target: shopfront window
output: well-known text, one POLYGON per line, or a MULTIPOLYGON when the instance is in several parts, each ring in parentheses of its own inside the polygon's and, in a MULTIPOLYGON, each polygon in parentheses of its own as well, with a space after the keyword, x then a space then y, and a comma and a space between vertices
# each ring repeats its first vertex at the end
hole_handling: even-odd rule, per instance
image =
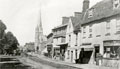
POLYGON ((107 46, 105 47, 104 48, 104 56, 102 57, 109 58, 117 58, 115 57, 119 56, 118 50, 119 52, 118 48, 119 50, 119 46, 107 46), (108 55, 105 54, 108 53, 108 55))
POLYGON ((104 41, 103 46, 104 44, 104 53, 103 57, 110 58, 119 58, 120 52, 120 40, 107 40, 109 41, 104 41), (106 56, 106 54, 107 54, 107 55, 106 56))

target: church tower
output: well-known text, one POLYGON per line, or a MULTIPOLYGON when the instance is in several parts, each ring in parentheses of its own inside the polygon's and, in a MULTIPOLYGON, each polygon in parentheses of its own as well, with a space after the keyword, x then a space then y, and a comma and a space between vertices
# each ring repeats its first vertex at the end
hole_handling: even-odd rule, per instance
POLYGON ((40 52, 42 51, 41 47, 42 49, 41 43, 44 41, 46 41, 46 38, 43 34, 42 22, 41 17, 41 9, 40 12, 39 23, 38 23, 36 28, 35 31, 35 51, 40 52))

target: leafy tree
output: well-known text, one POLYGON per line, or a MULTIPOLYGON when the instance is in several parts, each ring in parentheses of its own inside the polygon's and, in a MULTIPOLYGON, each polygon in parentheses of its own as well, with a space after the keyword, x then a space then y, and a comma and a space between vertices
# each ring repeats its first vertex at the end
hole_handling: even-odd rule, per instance
POLYGON ((3 41, 5 41, 5 45, 4 48, 6 52, 10 54, 10 53, 14 53, 12 52, 17 49, 17 47, 19 44, 17 38, 11 33, 13 32, 7 32, 5 36, 5 40, 3 41))
POLYGON ((0 19, 0 38, 1 40, 4 34, 5 29, 6 31, 6 26, 0 19))
POLYGON ((15 50, 16 50, 18 45, 19 45, 17 38, 11 33, 13 32, 9 32, 5 33, 6 28, 7 29, 5 24, 0 20, 0 54, 5 52, 10 53, 11 53, 15 50))
POLYGON ((4 43, 3 44, 5 34, 6 26, 0 19, 0 54, 3 53, 4 43))

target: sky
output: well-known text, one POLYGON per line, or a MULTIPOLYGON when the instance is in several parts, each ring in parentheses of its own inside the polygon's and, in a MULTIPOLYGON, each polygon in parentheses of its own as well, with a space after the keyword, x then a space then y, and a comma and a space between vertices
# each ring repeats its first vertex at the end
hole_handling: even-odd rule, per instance
MULTIPOLYGON (((40 18, 40 9, 41 11, 41 15, 43 30, 44 35, 47 35, 52 31, 50 30, 57 26, 61 24, 62 22, 62 17, 67 16, 67 17, 72 16, 74 16, 74 12, 81 12, 82 10, 82 6, 83 0, 0 0, 0 18, 7 27, 6 33, 8 31, 10 31, 15 35, 18 40, 20 44, 20 45, 24 45, 27 42, 34 42, 35 40, 35 28, 40 21, 39 22, 40 18)), ((90 0, 90 7, 97 3, 98 2, 102 0, 90 0)))

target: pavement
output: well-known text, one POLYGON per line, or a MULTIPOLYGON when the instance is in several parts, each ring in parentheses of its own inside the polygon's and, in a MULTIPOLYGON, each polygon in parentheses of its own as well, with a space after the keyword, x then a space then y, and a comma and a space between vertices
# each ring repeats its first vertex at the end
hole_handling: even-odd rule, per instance
POLYGON ((55 60, 48 58, 47 57, 35 54, 34 55, 34 59, 31 60, 33 60, 37 59, 38 60, 43 60, 41 61, 45 63, 46 61, 46 64, 50 65, 54 65, 52 66, 57 65, 59 66, 57 67, 67 67, 64 69, 116 69, 118 68, 109 67, 99 66, 92 64, 80 64, 70 63, 62 61, 55 60))

